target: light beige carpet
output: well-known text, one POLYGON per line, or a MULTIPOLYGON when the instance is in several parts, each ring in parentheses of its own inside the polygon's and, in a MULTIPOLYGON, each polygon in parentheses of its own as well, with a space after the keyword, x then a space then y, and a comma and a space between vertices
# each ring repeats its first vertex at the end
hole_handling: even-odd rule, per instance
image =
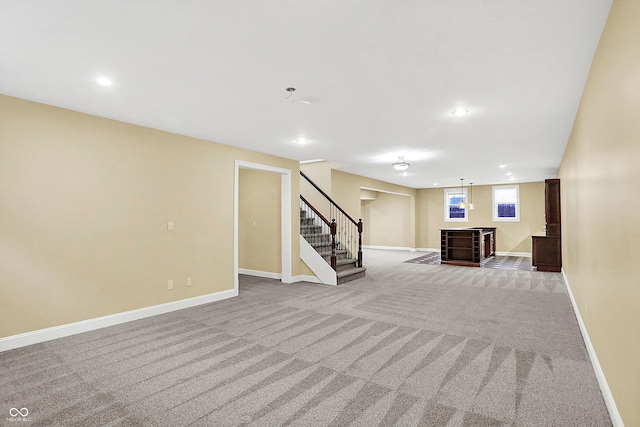
POLYGON ((417 254, 366 251, 367 278, 336 287, 305 283, 285 284, 273 280, 241 276, 240 297, 14 350, 0 354, 0 407, 3 423, 11 408, 29 408, 30 425, 131 426, 281 426, 416 426, 607 426, 611 424, 560 274, 402 263, 417 254))

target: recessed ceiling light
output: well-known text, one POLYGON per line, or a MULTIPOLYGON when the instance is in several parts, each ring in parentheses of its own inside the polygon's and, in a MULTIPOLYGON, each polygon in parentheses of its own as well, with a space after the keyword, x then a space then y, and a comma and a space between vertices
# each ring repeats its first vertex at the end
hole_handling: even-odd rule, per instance
POLYGON ((437 183, 433 183, 433 186, 437 186, 439 184, 437 183))
POLYGON ((452 114, 453 115, 457 117, 465 116, 465 115, 469 114, 469 110, 460 108, 453 111, 452 114))
POLYGON ((100 77, 96 79, 97 83, 103 86, 110 86, 112 85, 112 81, 109 78, 105 77, 100 77))
POLYGON ((498 167, 502 168, 505 168, 507 166, 503 164, 498 167))
POLYGON ((406 171, 402 173, 402 176, 407 176, 408 174, 406 171))
POLYGON ((507 176, 511 176, 513 174, 511 172, 507 172, 506 174, 507 176))
POLYGON ((298 139, 296 139, 295 142, 301 145, 303 145, 309 143, 309 141, 308 139, 300 138, 298 139))

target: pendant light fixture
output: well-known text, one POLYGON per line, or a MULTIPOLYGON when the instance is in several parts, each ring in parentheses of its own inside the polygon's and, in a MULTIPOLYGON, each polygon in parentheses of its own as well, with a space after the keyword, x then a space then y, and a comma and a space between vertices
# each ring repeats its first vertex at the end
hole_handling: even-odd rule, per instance
POLYGON ((473 202, 472 195, 472 187, 473 183, 471 181, 470 184, 469 191, 470 189, 470 195, 468 207, 469 210, 474 210, 475 208, 475 206, 473 202))
POLYGON ((461 178, 461 192, 462 200, 459 202, 458 207, 458 208, 463 209, 465 209, 466 205, 466 204, 464 201, 464 195, 463 184, 464 178, 461 178))
POLYGON ((408 169, 410 165, 409 163, 405 161, 403 156, 399 156, 398 161, 394 163, 393 164, 393 168, 396 170, 400 171, 404 171, 408 169))

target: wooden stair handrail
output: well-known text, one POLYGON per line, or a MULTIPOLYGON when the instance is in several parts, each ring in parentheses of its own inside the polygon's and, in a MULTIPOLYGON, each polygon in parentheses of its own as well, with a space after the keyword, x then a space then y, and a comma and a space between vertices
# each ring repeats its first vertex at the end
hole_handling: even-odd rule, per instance
POLYGON ((323 222, 329 226, 331 226, 331 222, 326 219, 322 214, 301 195, 300 194, 300 199, 320 218, 323 222))
POLYGON ((359 224, 355 220, 348 215, 339 205, 332 200, 330 196, 329 196, 313 182, 304 172, 300 171, 301 176, 303 177, 317 190, 336 208, 347 218, 355 225, 357 226, 359 224))

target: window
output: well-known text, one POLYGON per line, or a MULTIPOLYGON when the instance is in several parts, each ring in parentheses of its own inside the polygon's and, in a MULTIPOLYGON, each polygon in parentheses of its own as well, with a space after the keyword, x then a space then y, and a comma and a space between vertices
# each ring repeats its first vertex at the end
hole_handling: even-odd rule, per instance
POLYGON ((468 222, 467 209, 466 208, 459 208, 458 205, 461 201, 467 202, 467 189, 453 188, 444 189, 444 218, 445 222, 468 222))
POLYGON ((519 221, 519 185, 513 185, 511 186, 496 186, 492 187, 493 191, 493 221, 497 222, 504 221, 512 221, 516 222, 519 221))

